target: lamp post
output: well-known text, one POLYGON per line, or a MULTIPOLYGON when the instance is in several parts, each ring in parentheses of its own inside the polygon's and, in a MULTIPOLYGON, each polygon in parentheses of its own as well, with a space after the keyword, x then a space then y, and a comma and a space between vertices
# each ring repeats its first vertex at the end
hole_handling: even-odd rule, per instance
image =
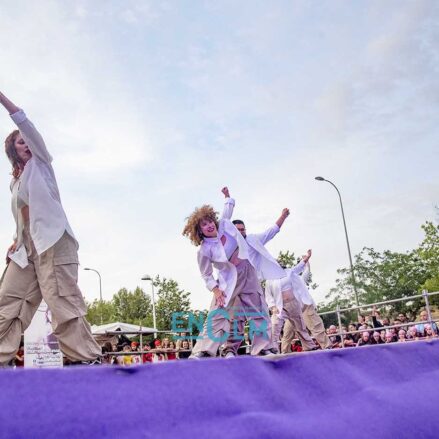
POLYGON ((356 287, 356 281, 354 272, 352 259, 349 241, 344 212, 342 200, 341 195, 336 185, 332 182, 320 176, 314 178, 319 181, 323 181, 327 182, 333 186, 337 192, 339 197, 340 204, 343 222, 347 246, 350 265, 352 281, 355 297, 356 303, 358 307, 359 305, 358 293, 356 287))
MULTIPOLYGON (((153 283, 154 281, 152 277, 148 275, 145 275, 140 279, 146 281, 151 281, 152 294, 152 298, 153 318, 153 326, 155 330, 157 330, 156 321, 155 299, 154 290, 154 285, 153 283)), ((154 337, 156 338, 157 337, 157 333, 154 333, 154 337)))
POLYGON ((99 278, 100 297, 101 311, 100 315, 101 321, 101 326, 103 323, 103 318, 102 301, 103 303, 102 294, 102 282, 100 273, 96 270, 91 268, 84 268, 85 271, 91 271, 96 272, 99 278))

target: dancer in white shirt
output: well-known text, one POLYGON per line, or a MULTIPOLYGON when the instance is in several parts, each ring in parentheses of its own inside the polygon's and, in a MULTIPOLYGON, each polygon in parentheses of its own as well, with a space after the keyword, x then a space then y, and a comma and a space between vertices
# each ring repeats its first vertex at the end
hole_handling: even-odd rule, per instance
POLYGON ((277 263, 267 252, 260 249, 251 248, 230 220, 235 202, 230 197, 228 189, 224 187, 222 191, 226 198, 223 214, 219 221, 217 214, 211 206, 205 205, 195 210, 189 218, 183 232, 196 246, 200 246, 198 253, 198 260, 200 271, 208 289, 214 294, 209 313, 206 320, 203 331, 192 352, 192 358, 200 358, 204 356, 215 356, 220 345, 225 342, 230 334, 230 321, 233 317, 233 305, 235 297, 239 296, 244 310, 253 329, 252 355, 267 355, 271 346, 271 329, 268 311, 258 277, 259 272, 272 279, 283 276, 283 271, 277 263), (217 278, 213 274, 213 268, 217 270, 217 278))
MULTIPOLYGON (((302 314, 303 320, 312 337, 317 341, 321 348, 326 349, 330 348, 332 344, 325 330, 324 324, 317 312, 316 305, 311 295, 307 286, 310 276, 310 265, 309 260, 312 254, 312 250, 308 250, 308 258, 304 267, 300 263, 291 270, 290 280, 293 288, 293 292, 296 297, 302 304, 302 314)), ((295 335, 295 327, 288 319, 283 326, 283 336, 281 342, 281 349, 283 353, 291 352, 291 344, 295 335)))
POLYGON ((272 335, 273 343, 276 348, 279 346, 279 336, 285 321, 289 321, 294 331, 301 342, 304 351, 315 350, 317 347, 307 331, 302 315, 302 302, 295 290, 294 285, 298 283, 296 277, 303 271, 308 260, 311 255, 311 250, 309 250, 307 255, 303 256, 302 261, 294 267, 290 269, 285 269, 286 277, 278 280, 267 281, 265 287, 265 297, 269 308, 272 314, 272 335))
POLYGON ((74 361, 93 361, 100 357, 102 351, 91 334, 90 326, 85 318, 87 310, 81 292, 77 286, 78 268, 77 243, 62 206, 50 155, 41 136, 22 110, 21 110, 0 92, 0 102, 8 111, 18 128, 9 135, 5 141, 5 151, 12 165, 12 211, 17 225, 14 241, 7 253, 7 267, 0 285, 0 364, 8 363, 18 349, 22 333, 26 330, 43 297, 51 311, 53 319, 52 325, 61 349, 68 358, 74 361))
MULTIPOLYGON (((275 224, 262 233, 256 234, 247 234, 245 223, 241 220, 237 219, 233 220, 233 223, 248 245, 250 258, 258 262, 262 259, 259 255, 264 255, 264 260, 276 264, 277 270, 277 274, 276 278, 270 275, 269 271, 265 269, 265 265, 260 263, 257 271, 259 281, 270 279, 274 279, 273 282, 278 282, 282 281, 281 277, 286 277, 285 273, 278 263, 272 256, 265 247, 267 243, 276 236, 286 219, 290 215, 289 209, 285 208, 275 224)), ((244 335, 244 330, 246 318, 245 308, 238 296, 232 306, 235 311, 233 321, 234 331, 232 331, 224 346, 223 353, 226 358, 230 358, 236 356, 244 335)), ((272 345, 269 349, 270 353, 278 353, 278 346, 272 341, 272 345)), ((266 301, 264 300, 264 308, 266 307, 266 301)))

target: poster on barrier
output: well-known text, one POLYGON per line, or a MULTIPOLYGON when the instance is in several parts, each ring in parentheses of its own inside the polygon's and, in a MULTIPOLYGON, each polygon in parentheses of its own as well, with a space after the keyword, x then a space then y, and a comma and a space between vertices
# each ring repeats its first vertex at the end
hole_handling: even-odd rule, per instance
POLYGON ((63 357, 59 347, 58 341, 53 333, 53 329, 51 323, 52 320, 51 313, 46 303, 42 301, 29 326, 24 333, 24 367, 29 368, 50 368, 63 366, 63 357))

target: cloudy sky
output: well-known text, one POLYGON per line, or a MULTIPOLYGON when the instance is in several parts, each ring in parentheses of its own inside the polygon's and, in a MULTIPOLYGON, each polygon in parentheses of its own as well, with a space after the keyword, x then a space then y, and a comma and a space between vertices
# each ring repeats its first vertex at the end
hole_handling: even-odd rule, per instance
MULTIPOLYGON (((196 262, 196 248, 180 235, 184 222, 195 206, 209 202, 221 210, 222 203, 221 186, 228 185, 236 203, 236 216, 245 220, 249 232, 258 232, 271 225, 285 206, 293 211, 280 234, 268 245, 273 254, 288 249, 300 253, 312 247, 314 280, 320 285, 315 297, 319 302, 334 283, 337 269, 347 265, 348 259, 337 193, 328 183, 314 181, 316 174, 334 181, 342 193, 353 254, 364 246, 401 251, 415 247, 422 240, 421 223, 436 219, 434 206, 439 203, 438 173, 439 103, 439 3, 435 1, 232 1, 62 1, 0 0, 0 89, 25 110, 42 133, 52 154, 65 209, 80 244, 80 263, 102 272, 104 299, 109 299, 120 287, 135 288, 145 273, 173 278, 191 294, 193 307, 207 308, 211 297, 200 278, 196 262)), ((15 227, 10 210, 10 166, 4 157, 0 164, 0 248, 8 249, 15 227)), ((88 301, 100 297, 96 274, 80 270, 80 285, 88 301)), ((0 114, 0 135, 4 137, 14 128, 5 111, 0 114)))

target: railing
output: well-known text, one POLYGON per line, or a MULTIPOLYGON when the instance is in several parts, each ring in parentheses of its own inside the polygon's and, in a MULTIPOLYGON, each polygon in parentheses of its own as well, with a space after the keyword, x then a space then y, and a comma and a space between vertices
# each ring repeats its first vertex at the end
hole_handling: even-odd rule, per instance
MULTIPOLYGON (((341 315, 346 312, 358 310, 400 302, 405 302, 421 298, 425 300, 425 306, 428 316, 428 320, 420 322, 411 322, 395 325, 391 325, 373 328, 380 331, 395 328, 403 328, 411 325, 436 323, 436 321, 432 318, 431 309, 429 301, 429 297, 439 295, 439 292, 434 292, 430 293, 425 290, 420 294, 402 298, 401 298, 355 306, 347 308, 340 308, 338 305, 335 310, 318 313, 321 316, 333 314, 337 314, 337 318, 339 331, 332 334, 327 334, 330 336, 340 336, 342 348, 345 346, 344 337, 349 334, 357 334, 371 330, 369 329, 350 331, 346 332, 342 330, 342 322, 341 315)), ((162 348, 129 352, 109 352, 105 354, 117 356, 124 355, 141 355, 142 361, 143 363, 143 354, 154 353, 178 352, 184 350, 178 350, 174 349, 165 351, 162 348)), ((140 335, 140 344, 143 348, 143 335, 152 334, 151 332, 145 331, 109 331, 104 334, 111 335, 140 335)), ((170 334, 174 334, 176 331, 162 331, 164 330, 155 332, 170 334)), ((192 338, 190 341, 192 347, 192 338)))
POLYGON ((430 304, 429 301, 429 297, 432 296, 439 295, 439 292, 434 292, 430 293, 425 290, 421 294, 402 298, 355 306, 341 309, 337 304, 336 310, 319 313, 320 316, 332 314, 337 314, 337 317, 339 332, 328 335, 331 336, 340 336, 342 347, 344 347, 344 337, 348 334, 355 334, 363 332, 367 330, 360 330, 344 332, 342 329, 341 314, 349 311, 353 311, 368 308, 400 302, 405 302, 420 298, 423 298, 425 302, 425 306, 428 316, 428 320, 420 322, 412 322, 396 325, 384 326, 375 329, 384 330, 395 328, 407 327, 408 325, 425 324, 431 324, 436 322, 432 317, 430 304))

